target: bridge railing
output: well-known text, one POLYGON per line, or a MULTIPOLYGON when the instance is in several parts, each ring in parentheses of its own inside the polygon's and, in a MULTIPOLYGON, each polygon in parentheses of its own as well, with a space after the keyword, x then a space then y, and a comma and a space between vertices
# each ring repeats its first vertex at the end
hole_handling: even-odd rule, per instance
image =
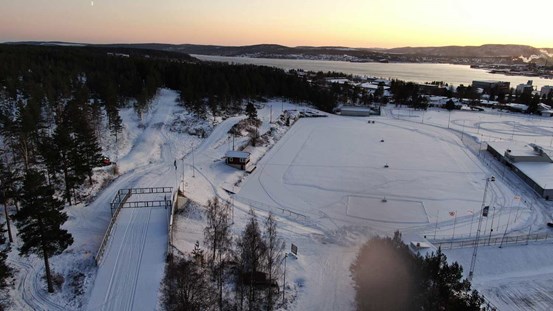
POLYGON ((118 215, 123 205, 128 199, 131 195, 131 191, 123 191, 119 190, 115 198, 111 203, 111 208, 112 216, 105 234, 103 238, 99 249, 95 257, 96 264, 99 265, 105 251, 110 236, 118 215))
MULTIPOLYGON (((159 207, 165 207, 175 200, 176 196, 171 187, 152 187, 150 188, 140 188, 120 189, 115 196, 110 205, 112 217, 111 218, 107 229, 104 235, 99 249, 95 257, 96 265, 100 264, 114 227, 116 220, 121 208, 159 207), (172 196, 171 200, 158 200, 127 202, 131 195, 136 194, 159 194, 162 193, 171 193, 172 196)), ((171 210, 173 205, 172 203, 171 210)), ((170 211, 171 215, 172 211, 170 211)))

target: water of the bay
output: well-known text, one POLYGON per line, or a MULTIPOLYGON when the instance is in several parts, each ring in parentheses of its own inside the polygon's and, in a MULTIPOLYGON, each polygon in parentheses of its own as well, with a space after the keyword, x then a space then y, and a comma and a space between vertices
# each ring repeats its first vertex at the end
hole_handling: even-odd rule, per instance
POLYGON ((359 63, 340 61, 308 60, 288 59, 275 59, 240 57, 208 56, 204 55, 191 55, 201 60, 223 62, 239 64, 249 64, 270 66, 280 68, 287 70, 292 69, 301 69, 311 71, 321 71, 326 72, 330 71, 356 75, 390 79, 392 78, 420 83, 439 81, 454 85, 471 85, 473 80, 490 80, 509 81, 514 89, 519 84, 526 83, 531 79, 538 90, 545 85, 553 85, 553 80, 536 77, 514 76, 510 76, 499 74, 492 74, 483 69, 474 69, 467 65, 440 64, 428 63, 359 63))

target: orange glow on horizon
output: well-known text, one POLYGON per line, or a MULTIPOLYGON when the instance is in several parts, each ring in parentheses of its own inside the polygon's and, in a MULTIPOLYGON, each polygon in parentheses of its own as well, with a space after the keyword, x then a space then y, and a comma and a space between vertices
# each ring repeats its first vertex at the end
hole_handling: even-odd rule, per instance
POLYGON ((553 38, 549 33, 547 0, 532 0, 518 6, 498 0, 485 1, 467 0, 461 3, 432 0, 409 1, 395 0, 351 0, 344 3, 327 0, 283 0, 279 1, 213 0, 203 4, 188 0, 166 0, 162 2, 127 0, 30 0, 22 1, 8 0, 0 13, 0 41, 52 40, 90 43, 139 42, 185 43, 227 45, 243 45, 271 43, 293 46, 305 45, 322 46, 379 47, 465 45, 479 45, 488 43, 511 44, 525 44, 537 47, 553 47, 553 38))

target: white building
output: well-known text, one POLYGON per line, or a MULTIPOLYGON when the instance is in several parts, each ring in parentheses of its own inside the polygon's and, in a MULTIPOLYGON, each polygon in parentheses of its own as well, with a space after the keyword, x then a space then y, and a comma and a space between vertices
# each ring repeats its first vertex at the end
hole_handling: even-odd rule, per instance
POLYGON ((532 79, 527 82, 527 84, 521 84, 517 85, 516 89, 516 93, 523 94, 521 93, 529 92, 533 92, 534 88, 532 79))
POLYGON ((544 86, 542 87, 540 92, 541 96, 546 95, 544 96, 549 96, 550 92, 553 91, 553 86, 544 86))

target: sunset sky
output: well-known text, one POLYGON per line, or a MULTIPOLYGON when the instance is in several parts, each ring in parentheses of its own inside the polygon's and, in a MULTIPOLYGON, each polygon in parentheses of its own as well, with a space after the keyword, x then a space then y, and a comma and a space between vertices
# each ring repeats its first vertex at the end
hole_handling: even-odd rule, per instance
POLYGON ((512 44, 525 44, 537 47, 553 47, 553 37, 551 33, 550 0, 531 0, 520 2, 497 0, 467 0, 461 1, 439 0, 271 0, 193 0, 0 0, 0 42, 37 40, 44 41, 63 41, 97 43, 131 43, 146 42, 230 45, 245 45, 265 43, 275 43, 289 46, 308 45, 320 46, 379 47, 463 45, 479 45, 489 43, 512 44))

